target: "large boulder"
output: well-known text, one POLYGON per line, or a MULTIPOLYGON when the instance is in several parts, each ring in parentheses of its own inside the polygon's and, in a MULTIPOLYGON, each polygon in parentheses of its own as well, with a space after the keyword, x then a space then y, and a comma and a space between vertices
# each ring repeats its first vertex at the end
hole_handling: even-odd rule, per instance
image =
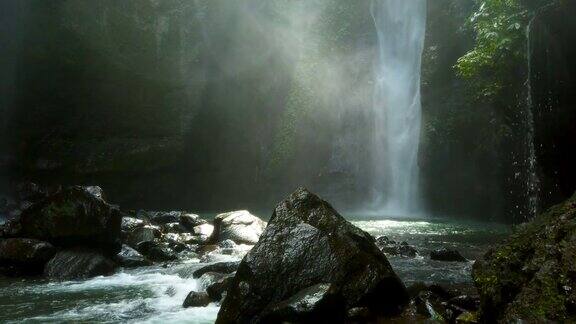
MULTIPOLYGON (((218 316, 217 323, 261 322, 274 313, 274 320, 281 320, 276 316, 282 312, 277 310, 310 293, 310 289, 320 284, 328 284, 331 288, 326 293, 331 306, 341 310, 341 316, 345 316, 347 310, 356 307, 367 307, 376 314, 383 316, 398 313, 408 300, 408 294, 403 284, 394 272, 384 254, 376 247, 374 237, 354 226, 337 213, 329 204, 305 189, 299 189, 277 206, 266 229, 253 249, 244 257, 228 290, 218 316)), ((325 311, 325 307, 312 307, 311 311, 306 313, 306 318, 316 318, 322 314, 315 314, 314 309, 325 311)), ((331 314, 322 315, 332 319, 331 314)))
POLYGON ((51 279, 66 280, 70 280, 85 279, 97 276, 112 274, 116 266, 115 262, 99 251, 85 248, 72 248, 74 249, 65 250, 58 252, 46 265, 44 272, 45 276, 51 279))
POLYGON ((206 292, 199 292, 191 291, 187 296, 183 304, 184 309, 185 308, 194 307, 204 307, 208 306, 211 302, 210 298, 206 292))
POLYGON ((20 218, 21 231, 19 235, 26 237, 47 241, 59 246, 71 247, 78 246, 88 246, 103 249, 112 255, 119 252, 121 245, 120 241, 121 217, 118 208, 108 204, 85 188, 76 186, 63 190, 37 203, 23 212, 20 218))
POLYGON ((480 295, 481 305, 481 321, 486 322, 525 322, 529 323, 562 322, 576 322, 576 194, 571 199, 552 208, 529 223, 520 226, 514 234, 500 245, 486 253, 473 267, 473 278, 480 295))
POLYGON ((57 250, 49 243, 33 239, 12 238, 0 240, 0 265, 8 268, 9 274, 13 274, 17 275, 22 274, 41 274, 46 263, 53 257, 57 250))
POLYGON ((217 215, 214 220, 214 230, 212 236, 211 241, 216 242, 227 240, 229 239, 240 244, 256 244, 258 241, 260 236, 266 227, 266 222, 244 210, 245 211, 236 211, 217 215))

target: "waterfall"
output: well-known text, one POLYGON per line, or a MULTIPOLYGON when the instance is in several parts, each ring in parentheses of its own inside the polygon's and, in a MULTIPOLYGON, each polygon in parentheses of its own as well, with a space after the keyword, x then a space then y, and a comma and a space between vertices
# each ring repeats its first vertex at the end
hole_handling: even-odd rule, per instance
POLYGON ((420 76, 426 26, 426 0, 372 0, 372 14, 377 31, 378 43, 378 59, 375 70, 375 82, 373 110, 374 124, 372 148, 373 157, 372 210, 397 216, 414 214, 420 210, 418 154, 421 124, 420 76))
POLYGON ((527 48, 527 73, 526 90, 527 88, 526 110, 524 115, 526 128, 527 132, 526 137, 527 156, 526 158, 527 172, 526 183, 528 202, 528 212, 527 219, 534 217, 538 212, 540 183, 537 171, 537 164, 534 135, 533 99, 532 96, 532 63, 531 59, 532 55, 531 36, 530 38, 532 24, 534 20, 534 17, 528 25, 526 30, 527 48))

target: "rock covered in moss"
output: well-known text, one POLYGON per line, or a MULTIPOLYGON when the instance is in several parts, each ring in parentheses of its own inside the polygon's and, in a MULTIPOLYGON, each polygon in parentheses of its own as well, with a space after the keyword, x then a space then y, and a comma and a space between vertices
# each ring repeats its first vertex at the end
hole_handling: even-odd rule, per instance
MULTIPOLYGON (((329 284, 330 306, 342 310, 340 320, 344 319, 347 310, 356 307, 366 307, 378 314, 390 314, 398 312, 408 300, 408 294, 403 284, 394 272, 384 254, 376 247, 374 237, 354 226, 337 213, 329 204, 305 189, 299 189, 277 206, 266 229, 253 249, 244 257, 228 290, 217 318, 217 323, 261 322, 265 316, 274 316, 274 320, 280 320, 282 309, 289 310, 294 301, 309 294, 310 290, 320 284, 329 284)), ((322 307, 312 309, 306 313, 306 318, 316 318, 322 314, 315 314, 313 310, 326 310, 322 307)), ((333 314, 323 314, 331 319, 333 314)))
POLYGON ((473 278, 481 297, 481 320, 488 322, 513 322, 519 320, 530 322, 576 322, 576 259, 576 195, 564 203, 555 206, 529 223, 520 226, 514 234, 502 244, 486 253, 482 259, 477 261, 473 268, 473 278))

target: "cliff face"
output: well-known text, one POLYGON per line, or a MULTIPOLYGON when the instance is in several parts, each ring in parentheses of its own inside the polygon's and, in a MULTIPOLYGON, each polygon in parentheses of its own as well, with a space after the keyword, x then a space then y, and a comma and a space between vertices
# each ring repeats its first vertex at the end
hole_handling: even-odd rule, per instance
POLYGON ((541 173, 541 189, 542 205, 547 206, 562 201, 571 195, 576 189, 576 152, 573 148, 576 144, 576 80, 576 64, 573 59, 576 54, 576 23, 572 17, 576 12, 576 5, 569 1, 562 1, 543 7, 538 11, 532 23, 529 35, 530 39, 531 83, 535 132, 536 151, 541 173))
MULTIPOLYGON (((115 198, 128 205, 146 207, 181 204, 191 208, 225 208, 224 203, 237 207, 265 200, 276 201, 282 193, 275 189, 297 183, 325 187, 317 174, 329 174, 333 130, 341 125, 338 117, 343 108, 361 105, 358 98, 370 98, 364 91, 370 77, 371 51, 358 51, 356 46, 370 47, 372 26, 368 1, 353 5, 346 1, 325 0, 306 4, 256 0, 237 2, 223 1, 146 0, 142 1, 51 1, 9 1, 23 6, 17 16, 22 46, 11 46, 16 58, 14 102, 10 104, 10 116, 0 125, 6 144, 13 157, 9 174, 42 182, 99 183, 115 198), (306 164, 294 162, 305 157, 311 162, 306 164)), ((7 31, 6 38, 15 38, 7 31)))

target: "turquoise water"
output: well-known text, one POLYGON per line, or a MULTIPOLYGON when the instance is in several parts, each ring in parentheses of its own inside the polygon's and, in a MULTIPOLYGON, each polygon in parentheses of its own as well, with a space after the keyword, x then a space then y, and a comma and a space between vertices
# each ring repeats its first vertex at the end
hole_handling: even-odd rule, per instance
MULTIPOLYGON (((151 267, 121 271, 110 277, 100 277, 85 281, 57 282, 49 282, 41 280, 28 280, 0 279, 0 322, 15 323, 73 322, 80 323, 94 322, 115 323, 213 323, 217 315, 219 305, 213 304, 204 308, 183 309, 181 305, 189 291, 203 289, 204 283, 192 277, 192 272, 203 265, 196 259, 190 259, 165 269, 160 267, 151 267)), ((389 257, 390 262, 398 274, 408 285, 417 281, 457 285, 471 285, 470 272, 472 261, 465 263, 448 263, 432 261, 427 258, 429 251, 435 248, 444 246, 458 249, 467 259, 474 260, 488 249, 490 245, 502 239, 509 231, 509 227, 491 224, 466 223, 457 223, 439 220, 433 221, 411 220, 358 220, 353 223, 375 236, 385 235, 396 241, 407 241, 419 251, 420 256, 414 259, 398 257, 389 257)), ((242 258, 240 254, 235 256, 213 255, 210 260, 229 260, 242 258)))

